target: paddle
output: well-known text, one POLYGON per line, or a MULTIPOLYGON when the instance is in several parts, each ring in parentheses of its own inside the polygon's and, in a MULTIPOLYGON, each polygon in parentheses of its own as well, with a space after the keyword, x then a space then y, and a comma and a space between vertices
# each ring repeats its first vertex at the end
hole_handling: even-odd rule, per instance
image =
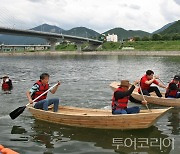
MULTIPOLYGON (((11 112, 9 115, 11 118, 11 119, 15 119, 16 118, 22 113, 23 113, 23 112, 28 105, 30 105, 30 103, 27 104, 27 105, 20 107, 11 112)), ((46 91, 33 100, 33 102, 34 102, 42 96, 55 87, 58 83, 57 83, 54 85, 46 91)))
MULTIPOLYGON (((140 91, 142 95, 143 99, 143 100, 147 102, 148 101, 146 101, 144 96, 140 85, 139 84, 140 91)), ((152 112, 149 108, 147 104, 145 104, 145 105, 148 110, 152 112)))
POLYGON ((164 86, 166 85, 160 78, 159 79, 164 86))

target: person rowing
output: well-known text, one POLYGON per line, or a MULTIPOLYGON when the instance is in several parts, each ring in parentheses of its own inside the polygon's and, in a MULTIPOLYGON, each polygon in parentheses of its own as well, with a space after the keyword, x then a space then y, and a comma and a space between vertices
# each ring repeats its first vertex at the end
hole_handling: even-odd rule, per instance
MULTIPOLYGON (((151 86, 152 82, 153 83, 157 85, 162 88, 165 88, 166 90, 166 86, 157 81, 156 79, 159 79, 159 77, 154 75, 154 72, 151 70, 147 70, 145 75, 141 78, 140 82, 140 86, 142 90, 142 93, 145 95, 150 96, 151 91, 152 92, 155 92, 158 97, 162 97, 162 95, 159 90, 157 86, 151 86)), ((138 92, 140 94, 141 94, 140 89, 139 87, 138 92)))
MULTIPOLYGON (((34 102, 33 100, 40 96, 42 94, 49 89, 49 74, 47 73, 42 73, 40 76, 40 80, 37 81, 30 90, 27 91, 26 94, 30 104, 33 104, 34 108, 38 109, 42 109, 47 111, 48 110, 48 106, 52 104, 54 104, 54 112, 57 112, 58 110, 58 106, 60 101, 59 98, 53 98, 47 99, 47 93, 43 95, 34 102)), ((60 84, 60 82, 57 83, 55 87, 51 90, 50 91, 53 95, 56 92, 60 84)))
POLYGON ((180 75, 175 75, 173 79, 169 84, 165 94, 166 99, 167 98, 180 98, 180 86, 179 88, 180 82, 180 75))
POLYGON ((140 111, 140 107, 136 106, 132 107, 128 107, 128 101, 130 100, 132 102, 139 103, 143 103, 141 104, 147 105, 147 101, 145 100, 141 101, 137 100, 131 96, 132 93, 135 88, 135 84, 136 85, 140 82, 138 81, 134 81, 134 84, 130 87, 132 88, 129 88, 130 84, 128 80, 121 80, 121 82, 119 86, 114 92, 112 99, 112 114, 128 114, 139 113, 140 111))

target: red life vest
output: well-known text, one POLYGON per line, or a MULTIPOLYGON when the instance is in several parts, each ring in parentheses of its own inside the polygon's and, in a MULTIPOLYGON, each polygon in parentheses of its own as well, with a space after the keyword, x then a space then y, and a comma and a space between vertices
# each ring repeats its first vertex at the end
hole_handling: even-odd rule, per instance
MULTIPOLYGON (((129 96, 127 96, 123 98, 116 100, 115 99, 115 98, 113 93, 112 104, 112 110, 120 109, 124 109, 127 108, 128 100, 129 100, 129 96)), ((114 93, 118 91, 123 92, 125 92, 123 88, 120 87, 116 89, 114 93)))
MULTIPOLYGON (((31 96, 33 100, 49 89, 49 84, 43 85, 41 81, 40 80, 38 81, 33 85, 38 84, 39 85, 39 89, 31 96)), ((46 99, 47 95, 47 93, 43 95, 38 99, 35 101, 37 102, 41 100, 46 99)))
MULTIPOLYGON (((152 83, 153 83, 157 85, 160 83, 156 80, 154 80, 151 84, 147 84, 144 82, 151 80, 149 79, 148 79, 146 74, 141 78, 140 83, 140 85, 142 90, 149 90, 150 87, 152 83)), ((138 90, 139 94, 140 92, 140 87, 138 90)))
POLYGON ((177 94, 178 90, 171 90, 169 89, 169 85, 172 83, 174 83, 173 79, 169 84, 167 89, 166 92, 165 97, 169 97, 167 96, 172 97, 174 97, 175 98, 177 94))
POLYGON ((10 88, 8 83, 3 81, 2 88, 2 90, 9 90, 10 88))

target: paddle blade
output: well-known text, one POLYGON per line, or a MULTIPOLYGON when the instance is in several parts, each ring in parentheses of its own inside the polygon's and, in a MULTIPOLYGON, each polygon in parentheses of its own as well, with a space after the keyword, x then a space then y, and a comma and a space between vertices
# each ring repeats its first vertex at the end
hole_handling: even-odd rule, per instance
POLYGON ((16 118, 25 110, 26 106, 22 106, 24 107, 20 107, 11 112, 9 115, 11 118, 11 119, 15 119, 16 118))

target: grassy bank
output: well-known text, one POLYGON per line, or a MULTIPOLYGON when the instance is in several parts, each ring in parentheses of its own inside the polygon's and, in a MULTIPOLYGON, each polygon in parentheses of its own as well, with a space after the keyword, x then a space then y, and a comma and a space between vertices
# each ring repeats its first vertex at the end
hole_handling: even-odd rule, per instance
MULTIPOLYGON (((96 51, 103 52, 109 52, 107 51, 113 52, 111 51, 115 52, 130 51, 128 50, 135 51, 173 51, 178 51, 180 54, 180 40, 178 41, 144 41, 126 42, 122 42, 124 43, 118 42, 106 42, 102 44, 101 48, 97 48, 99 49, 96 51)), ((61 51, 66 52, 70 52, 68 51, 74 52, 78 52, 77 46, 74 44, 61 44, 57 46, 56 46, 55 50, 61 52, 61 51)), ((30 50, 25 50, 27 51, 21 50, 17 50, 13 51, 0 51, 1 52, 12 53, 17 53, 32 52, 32 53, 36 52, 40 52, 42 51, 30 50)), ((81 46, 82 51, 94 51, 94 49, 92 50, 82 50, 89 45, 86 43, 81 46)), ((47 52, 51 50, 49 50, 45 50, 42 52, 47 52)))
POLYGON ((180 51, 180 41, 137 41, 135 42, 126 42, 121 46, 126 47, 134 47, 135 50, 146 51, 180 51))
MULTIPOLYGON (((98 51, 115 51, 128 50, 132 50, 132 49, 136 51, 180 51, 180 40, 178 41, 144 41, 126 42, 122 42, 124 43, 118 42, 107 42, 103 43, 101 48, 98 49, 98 51)), ((77 47, 74 43, 73 45, 69 44, 63 44, 56 46, 56 51, 77 51, 77 47)), ((81 48, 82 48, 82 51, 86 45, 84 43, 81 48)))
POLYGON ((77 49, 76 45, 72 44, 74 45, 70 44, 60 44, 62 45, 57 45, 55 49, 57 51, 76 51, 77 49))

